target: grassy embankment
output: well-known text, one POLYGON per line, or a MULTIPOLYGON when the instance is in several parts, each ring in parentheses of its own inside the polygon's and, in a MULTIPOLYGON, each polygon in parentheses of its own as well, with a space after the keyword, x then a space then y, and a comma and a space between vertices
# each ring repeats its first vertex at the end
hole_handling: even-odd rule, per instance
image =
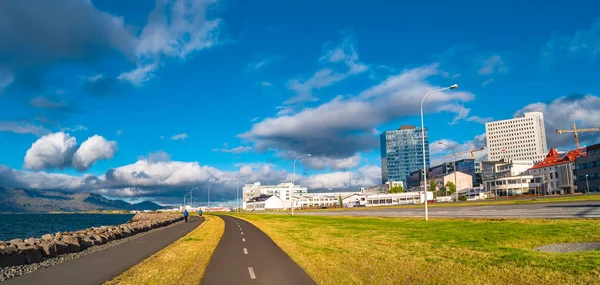
MULTIPOLYGON (((600 195, 594 194, 590 195, 555 196, 542 196, 534 198, 512 198, 508 199, 504 198, 500 198, 497 200, 485 200, 479 201, 455 202, 435 203, 429 204, 429 207, 450 207, 473 206, 505 205, 523 204, 542 203, 572 202, 583 201, 600 201, 600 195)), ((309 209, 305 210, 295 209, 298 211, 339 211, 356 210, 398 208, 420 208, 425 206, 422 204, 415 205, 404 205, 388 206, 366 207, 342 208, 314 209, 309 209)))
POLYGON ((313 216, 251 215, 238 215, 250 221, 266 233, 319 284, 597 284, 600 279, 600 251, 573 253, 547 253, 537 252, 532 248, 551 243, 600 241, 600 220, 543 220, 539 219, 521 220, 432 219, 428 223, 418 219, 402 218, 325 217, 313 216))
POLYGON ((172 284, 199 284, 212 255, 224 231, 224 223, 221 218, 208 215, 204 223, 184 237, 113 279, 105 284, 118 284, 123 285, 132 284, 163 284, 167 285, 172 284))

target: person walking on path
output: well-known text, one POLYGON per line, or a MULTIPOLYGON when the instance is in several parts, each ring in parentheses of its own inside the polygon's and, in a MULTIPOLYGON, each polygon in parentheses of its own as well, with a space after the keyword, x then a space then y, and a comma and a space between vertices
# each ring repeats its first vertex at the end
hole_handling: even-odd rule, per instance
POLYGON ((187 223, 188 218, 188 214, 187 210, 184 210, 183 214, 185 222, 187 223))

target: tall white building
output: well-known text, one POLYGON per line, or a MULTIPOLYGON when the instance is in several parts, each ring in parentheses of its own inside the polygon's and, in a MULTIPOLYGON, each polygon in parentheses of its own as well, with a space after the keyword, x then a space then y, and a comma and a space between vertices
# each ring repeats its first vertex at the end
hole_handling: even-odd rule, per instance
POLYGON ((489 122, 485 124, 488 154, 488 160, 495 161, 505 158, 509 160, 528 160, 536 163, 544 160, 548 152, 546 141, 543 113, 539 112, 527 112, 523 117, 505 120, 489 122))

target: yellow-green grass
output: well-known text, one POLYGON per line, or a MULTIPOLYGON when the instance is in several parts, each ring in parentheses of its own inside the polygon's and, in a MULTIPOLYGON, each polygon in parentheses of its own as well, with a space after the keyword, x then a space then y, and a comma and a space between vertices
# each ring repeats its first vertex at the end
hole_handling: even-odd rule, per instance
POLYGON ((600 280, 600 251, 572 253, 544 253, 533 250, 536 246, 552 243, 600 241, 600 220, 548 220, 536 219, 524 220, 444 219, 433 219, 428 222, 409 218, 383 218, 295 216, 247 214, 239 216, 253 223, 267 234, 319 284, 598 284, 600 280))
MULTIPOLYGON (((600 201, 600 195, 593 194, 591 195, 581 195, 559 196, 549 196, 543 197, 543 196, 532 198, 513 199, 499 198, 499 200, 485 200, 477 201, 459 202, 435 203, 429 204, 429 207, 444 207, 477 206, 500 205, 526 204, 539 203, 577 202, 578 201, 600 201)), ((359 210, 375 209, 398 208, 420 208, 425 206, 421 204, 415 205, 403 205, 389 206, 365 207, 341 208, 315 209, 308 209, 306 210, 296 209, 296 211, 336 211, 359 210)))
POLYGON ((203 275, 215 249, 224 232, 224 223, 221 218, 213 216, 205 216, 206 221, 184 237, 113 279, 105 284, 118 284, 125 285, 130 284, 134 285, 143 284, 200 284, 203 275))

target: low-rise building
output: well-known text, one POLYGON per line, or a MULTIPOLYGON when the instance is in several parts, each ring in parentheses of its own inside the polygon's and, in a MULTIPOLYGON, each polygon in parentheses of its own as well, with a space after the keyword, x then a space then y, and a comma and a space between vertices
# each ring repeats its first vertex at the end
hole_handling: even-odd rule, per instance
POLYGON ((259 195, 261 196, 251 198, 251 199, 243 203, 243 208, 248 211, 255 211, 274 210, 278 210, 283 209, 283 201, 276 196, 272 195, 259 195))
POLYGON ((383 194, 387 193, 387 191, 394 187, 399 187, 397 186, 404 188, 404 183, 401 181, 388 181, 383 184, 367 187, 363 187, 360 189, 362 194, 383 194))
POLYGON ((482 178, 485 189, 489 194, 491 196, 511 196, 532 193, 538 191, 541 179, 534 179, 533 175, 529 174, 528 171, 533 165, 533 161, 508 161, 504 159, 498 161, 482 161, 482 178))
POLYGON ((259 182, 244 185, 242 189, 243 193, 243 198, 245 202, 252 198, 257 197, 261 195, 271 195, 279 197, 283 201, 289 201, 289 195, 293 188, 294 195, 299 195, 308 193, 308 188, 298 185, 294 185, 290 182, 286 182, 275 185, 263 185, 259 182))
POLYGON ((544 194, 572 194, 577 192, 576 163, 575 161, 578 157, 585 156, 585 148, 582 148, 570 151, 565 154, 559 154, 557 150, 552 147, 545 159, 533 166, 528 172, 535 177, 541 179, 541 183, 542 187, 541 192, 544 194))
POLYGON ((589 193, 600 192, 600 144, 595 144, 585 148, 586 156, 580 156, 575 159, 576 169, 577 184, 578 192, 585 193, 589 193))
POLYGON ((432 177, 431 180, 435 182, 437 186, 437 189, 441 189, 445 188, 449 181, 450 182, 455 183, 457 191, 473 188, 472 180, 472 176, 458 171, 459 172, 444 175, 440 175, 436 177, 432 177))

